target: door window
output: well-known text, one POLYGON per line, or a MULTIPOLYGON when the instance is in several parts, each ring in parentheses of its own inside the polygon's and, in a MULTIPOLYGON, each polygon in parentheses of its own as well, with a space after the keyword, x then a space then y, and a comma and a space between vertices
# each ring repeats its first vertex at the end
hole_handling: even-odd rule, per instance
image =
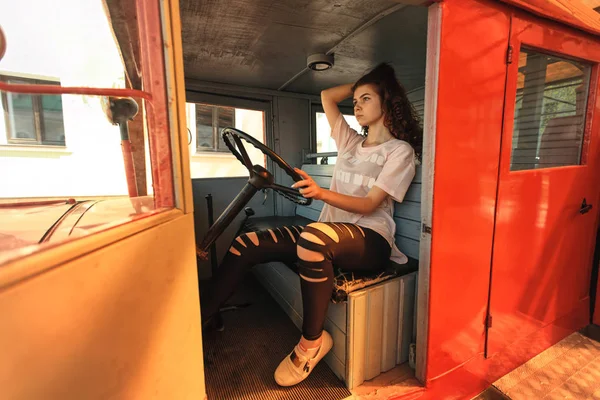
POLYGON ((575 165, 581 164, 581 157, 586 118, 587 99, 591 69, 590 65, 581 62, 546 54, 522 47, 519 57, 516 100, 510 169, 512 171, 575 165))
POLYGON ((120 2, 66 0, 61 2, 62 8, 44 0, 34 0, 2 8, 2 30, 6 33, 7 45, 1 64, 0 85, 0 191, 0 265, 46 247, 165 211, 175 206, 171 149, 170 112, 168 105, 165 75, 160 19, 152 10, 158 10, 158 0, 145 0, 128 3, 126 18, 120 2), (137 35, 132 47, 131 32, 137 35), (67 19, 63 9, 69 9, 67 19))

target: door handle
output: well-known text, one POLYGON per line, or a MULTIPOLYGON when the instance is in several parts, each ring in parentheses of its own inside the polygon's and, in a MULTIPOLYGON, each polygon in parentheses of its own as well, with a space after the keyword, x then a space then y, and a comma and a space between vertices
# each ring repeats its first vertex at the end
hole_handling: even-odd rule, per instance
POLYGON ((586 199, 584 198, 579 211, 581 215, 585 214, 591 210, 593 206, 591 204, 587 204, 586 199))

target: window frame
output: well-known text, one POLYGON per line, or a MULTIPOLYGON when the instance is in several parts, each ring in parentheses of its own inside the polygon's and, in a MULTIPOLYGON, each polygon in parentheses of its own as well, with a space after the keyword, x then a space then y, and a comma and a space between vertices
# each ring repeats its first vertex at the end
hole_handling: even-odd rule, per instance
MULTIPOLYGON (((60 148, 66 148, 66 131, 65 134, 65 140, 61 142, 46 141, 44 138, 45 132, 44 120, 43 116, 42 95, 30 94, 32 98, 32 104, 33 120, 36 138, 34 139, 16 138, 12 137, 14 128, 11 122, 11 115, 9 109, 9 102, 7 92, 1 92, 1 102, 4 115, 6 131, 7 145, 14 145, 50 146, 60 148)), ((61 82, 57 81, 0 74, 0 81, 24 84, 36 84, 61 86, 61 82)), ((61 116, 64 128, 64 110, 61 110, 61 116)))
MULTIPOLYGON (((597 77, 597 63, 570 54, 558 52, 553 49, 547 48, 543 48, 533 45, 526 41, 521 41, 518 45, 516 53, 517 61, 523 52, 537 53, 539 55, 557 58, 563 61, 578 63, 589 67, 582 75, 582 84, 586 85, 584 89, 585 99, 585 104, 583 114, 583 129, 577 163, 564 165, 539 166, 539 159, 536 155, 535 167, 531 168, 519 168, 513 169, 515 130, 518 121, 515 117, 515 113, 518 108, 517 106, 519 94, 519 89, 515 87, 515 95, 512 101, 513 110, 512 123, 512 131, 510 141, 511 148, 510 157, 510 172, 514 172, 538 170, 544 170, 554 168, 578 167, 587 165, 588 140, 590 133, 593 104, 591 104, 594 99, 592 96, 593 92, 593 82, 597 77)), ((569 81, 568 79, 551 82, 554 84, 562 84, 569 81)), ((538 155, 542 131, 540 131, 537 136, 538 142, 538 155)), ((540 119, 544 116, 542 112, 539 117, 540 119)), ((546 84, 544 84, 544 93, 546 89, 546 84)))
MULTIPOLYGON (((198 154, 205 153, 217 154, 220 153, 230 153, 229 149, 219 147, 219 129, 224 127, 219 126, 219 108, 225 108, 222 106, 213 104, 199 103, 195 102, 194 105, 202 105, 207 107, 211 107, 212 139, 212 148, 200 147, 198 145, 198 131, 196 131, 196 144, 194 153, 198 154)), ((233 120, 233 126, 235 126, 235 109, 234 107, 233 120)), ((197 109, 196 111, 196 127, 197 125, 197 109)))
POLYGON ((600 121, 600 114, 596 112, 598 105, 597 87, 600 75, 600 52, 597 45, 591 39, 578 34, 567 28, 559 26, 553 26, 551 40, 548 36, 549 25, 545 23, 531 23, 531 18, 518 15, 512 15, 511 20, 512 32, 509 39, 509 54, 511 58, 507 58, 506 81, 504 95, 504 106, 502 114, 503 128, 502 127, 503 137, 501 144, 501 155, 502 173, 513 174, 519 174, 570 168, 587 168, 592 126, 596 126, 600 121), (585 122, 583 136, 583 146, 581 152, 579 165, 564 166, 535 169, 510 170, 514 126, 515 122, 514 117, 515 113, 518 72, 518 61, 522 48, 561 58, 568 59, 592 65, 587 95, 587 106, 585 112, 585 122), (577 43, 577 45, 566 47, 563 43, 577 43), (510 135, 506 137, 506 130, 510 130, 510 135))
MULTIPOLYGON (((317 119, 316 114, 325 112, 323 107, 321 103, 311 103, 311 118, 310 151, 312 153, 317 153, 317 132, 316 121, 317 119)), ((340 111, 343 115, 350 115, 354 116, 354 107, 345 105, 341 105, 337 105, 340 111)), ((318 163, 317 157, 313 159, 308 162, 314 163, 318 163)))

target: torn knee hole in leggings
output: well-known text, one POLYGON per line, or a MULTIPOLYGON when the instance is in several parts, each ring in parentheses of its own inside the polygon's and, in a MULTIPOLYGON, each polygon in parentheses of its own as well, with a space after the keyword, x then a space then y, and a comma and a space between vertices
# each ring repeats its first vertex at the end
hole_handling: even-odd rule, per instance
POLYGON ((306 249, 300 246, 298 246, 297 251, 298 258, 299 258, 304 261, 316 262, 323 261, 325 258, 323 254, 322 253, 306 249))
POLYGON ((297 254, 300 259, 309 262, 317 262, 324 261, 328 250, 328 245, 334 244, 330 242, 339 243, 340 238, 336 232, 329 225, 322 223, 311 223, 301 232, 299 242, 298 240, 297 254))
MULTIPOLYGON (((319 222, 313 223, 312 223, 307 226, 320 231, 324 233, 336 243, 339 243, 339 237, 335 230, 330 226, 324 223, 319 222)), ((321 241, 322 242, 315 242, 321 244, 325 244, 321 241)), ((305 233, 304 231, 303 234, 305 233)))
POLYGON ((324 246, 325 244, 322 240, 313 234, 312 233, 303 231, 300 235, 300 237, 305 239, 311 242, 324 246))

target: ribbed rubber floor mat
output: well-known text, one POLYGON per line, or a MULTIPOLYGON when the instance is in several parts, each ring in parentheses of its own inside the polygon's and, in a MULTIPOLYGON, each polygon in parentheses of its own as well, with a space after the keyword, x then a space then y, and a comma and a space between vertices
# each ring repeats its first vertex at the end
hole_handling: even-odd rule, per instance
POLYGON ((287 388, 279 387, 274 380, 273 373, 282 359, 290 353, 300 336, 300 332, 265 290, 250 276, 230 301, 231 304, 252 303, 249 307, 223 313, 225 328, 223 332, 206 332, 204 338, 205 370, 208 400, 338 400, 352 395, 322 360, 305 381, 293 387, 287 388))
POLYGON ((503 377, 494 383, 495 387, 514 400, 527 399, 600 399, 600 343, 576 332, 572 334, 503 377))

